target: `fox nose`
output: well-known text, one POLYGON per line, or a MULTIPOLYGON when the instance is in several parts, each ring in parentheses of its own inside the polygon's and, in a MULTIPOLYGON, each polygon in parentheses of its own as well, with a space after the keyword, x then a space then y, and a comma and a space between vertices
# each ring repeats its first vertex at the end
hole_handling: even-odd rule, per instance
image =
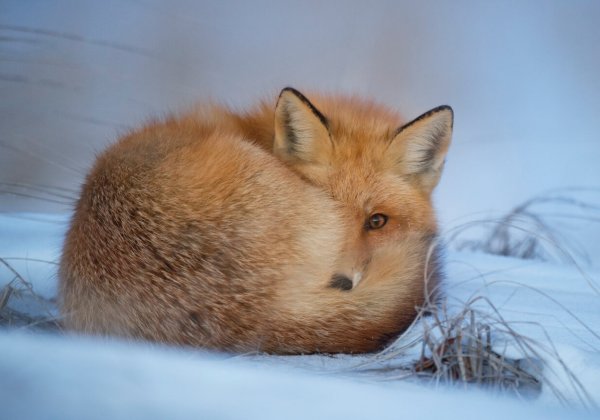
POLYGON ((343 274, 338 273, 333 275, 330 281, 330 287, 339 289, 345 291, 350 290, 357 286, 362 278, 362 272, 356 272, 351 278, 343 274))
POLYGON ((333 288, 336 288, 344 291, 348 291, 352 289, 353 287, 353 281, 348 277, 346 275, 337 273, 332 276, 329 286, 333 288))

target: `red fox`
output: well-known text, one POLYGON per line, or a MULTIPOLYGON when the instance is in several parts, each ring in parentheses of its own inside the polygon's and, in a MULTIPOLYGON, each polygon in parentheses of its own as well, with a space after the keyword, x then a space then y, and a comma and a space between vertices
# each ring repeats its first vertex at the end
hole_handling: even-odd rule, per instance
POLYGON ((311 95, 311 100, 292 88, 285 88, 272 106, 266 101, 247 113, 237 113, 218 106, 206 106, 190 114, 148 124, 124 137, 98 157, 85 182, 66 237, 59 273, 61 309, 66 327, 76 331, 237 352, 257 351, 284 354, 307 353, 363 353, 380 349, 407 328, 439 280, 441 268, 432 250, 438 230, 430 196, 439 179, 451 139, 453 112, 449 106, 438 107, 405 124, 395 112, 367 100, 340 96, 311 95))

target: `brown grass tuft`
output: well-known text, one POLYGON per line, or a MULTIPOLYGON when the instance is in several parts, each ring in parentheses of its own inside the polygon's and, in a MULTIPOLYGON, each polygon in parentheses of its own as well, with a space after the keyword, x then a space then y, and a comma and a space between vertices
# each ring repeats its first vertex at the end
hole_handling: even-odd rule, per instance
POLYGON ((483 252, 495 255, 507 256, 524 259, 572 263, 576 257, 589 262, 589 258, 584 249, 564 231, 568 230, 572 235, 572 226, 564 226, 560 230, 560 225, 566 222, 581 222, 600 223, 600 207, 590 202, 576 198, 579 193, 599 193, 600 189, 588 188, 566 188, 549 191, 534 197, 516 206, 506 214, 496 219, 486 219, 467 222, 447 232, 447 242, 457 249, 483 252), (475 238, 463 239, 466 233, 473 228, 480 229, 486 228, 486 232, 479 234, 475 238))
POLYGON ((4 265, 14 277, 4 286, 0 290, 0 327, 52 331, 56 331, 61 329, 60 323, 56 315, 56 303, 54 299, 48 299, 35 292, 33 286, 4 259, 0 257, 0 265, 4 265), (17 309, 18 306, 32 307, 35 309, 31 311, 24 309, 17 309), (40 315, 32 315, 33 312, 40 315))

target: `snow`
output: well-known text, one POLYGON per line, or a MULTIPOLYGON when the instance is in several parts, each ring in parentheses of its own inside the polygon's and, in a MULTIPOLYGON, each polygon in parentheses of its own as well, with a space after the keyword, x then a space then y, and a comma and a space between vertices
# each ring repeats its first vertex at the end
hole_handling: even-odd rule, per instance
POLYGON ((342 419, 375 418, 438 418, 453 413, 462 419, 553 418, 567 418, 575 414, 580 418, 593 418, 592 414, 577 410, 536 405, 487 395, 478 391, 434 390, 406 383, 388 385, 338 377, 292 372, 271 366, 251 366, 219 356, 111 342, 6 333, 1 333, 0 383, 3 418, 118 419, 144 418, 149 419, 209 418, 304 419, 313 418, 342 419))
MULTIPOLYGON (((535 341, 545 363, 544 375, 546 381, 538 398, 517 398, 476 389, 444 386, 364 373, 361 367, 373 368, 414 358, 421 347, 414 346, 392 360, 378 360, 370 356, 305 356, 285 357, 215 354, 202 351, 87 337, 33 333, 26 330, 8 330, 0 332, 0 402, 4 418, 285 418, 396 418, 400 415, 422 418, 456 417, 461 418, 567 418, 592 418, 598 414, 594 405, 600 398, 600 297, 596 291, 599 273, 588 267, 584 277, 577 266, 464 252, 449 251, 447 258, 447 282, 445 288, 449 310, 458 309, 473 296, 485 296, 514 329, 535 341)), ((0 255, 26 255, 27 259, 6 259, 11 265, 33 283, 35 290, 50 298, 56 291, 56 266, 40 260, 56 261, 68 219, 67 215, 14 214, 0 216, 0 255)), ((423 332, 418 325, 395 344, 398 348, 423 332)), ((510 349, 511 343, 499 340, 494 344, 501 351, 519 357, 517 349, 510 349)), ((0 274, 3 284, 13 276, 3 267, 0 274)), ((493 313, 488 305, 481 304, 480 311, 493 313)))

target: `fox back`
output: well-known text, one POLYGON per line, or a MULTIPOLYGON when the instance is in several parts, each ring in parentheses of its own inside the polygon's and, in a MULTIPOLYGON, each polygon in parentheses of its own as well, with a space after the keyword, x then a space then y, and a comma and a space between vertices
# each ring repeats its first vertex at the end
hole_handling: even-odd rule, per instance
POLYGON ((59 273, 61 305, 66 327, 77 331, 233 351, 263 351, 275 353, 364 352, 376 350, 405 330, 439 280, 439 266, 432 248, 437 230, 430 194, 439 179, 452 128, 451 108, 439 107, 405 125, 395 113, 365 100, 314 95, 313 102, 289 87, 272 107, 265 103, 241 115, 215 105, 197 112, 149 124, 121 139, 98 158, 84 185, 65 242, 59 273))

